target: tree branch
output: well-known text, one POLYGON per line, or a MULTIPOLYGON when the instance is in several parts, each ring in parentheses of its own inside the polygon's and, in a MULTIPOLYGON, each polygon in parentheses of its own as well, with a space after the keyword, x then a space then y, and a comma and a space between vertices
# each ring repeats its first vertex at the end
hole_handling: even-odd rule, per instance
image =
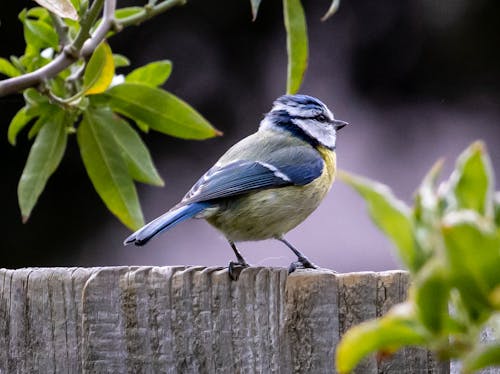
POLYGON ((117 20, 117 25, 124 28, 133 25, 138 25, 147 20, 157 15, 166 11, 175 6, 184 5, 188 0, 164 0, 158 4, 153 6, 149 4, 144 7, 142 11, 134 15, 117 20))
POLYGON ((110 1, 116 6, 116 0, 94 0, 90 9, 84 16, 81 22, 81 26, 80 30, 71 47, 74 50, 75 54, 79 52, 86 40, 90 39, 90 31, 102 9, 104 3, 105 7, 109 6, 110 1))
POLYGON ((0 81, 0 97, 13 93, 18 92, 30 87, 38 85, 47 79, 54 77, 81 57, 81 50, 85 41, 89 39, 89 32, 100 12, 104 2, 105 10, 108 9, 108 14, 111 7, 113 15, 116 4, 116 0, 95 0, 90 8, 81 21, 81 28, 76 38, 71 44, 64 47, 62 53, 46 65, 30 73, 0 81))
POLYGON ((69 44, 70 43, 70 39, 68 35, 68 27, 62 20, 59 16, 51 12, 49 12, 50 17, 51 15, 52 22, 57 33, 59 37, 59 43, 61 46, 65 46, 69 44))
POLYGON ((106 0, 104 6, 103 15, 103 19, 95 31, 91 38, 86 40, 83 44, 80 54, 84 58, 90 55, 105 38, 108 31, 114 26, 115 20, 114 16, 116 7, 116 0, 106 0))
POLYGON ((77 36, 73 42, 64 47, 62 53, 58 55, 55 59, 46 65, 30 73, 0 81, 0 97, 21 91, 27 88, 38 85, 44 81, 55 76, 65 69, 80 58, 89 57, 103 39, 104 40, 109 30, 113 28, 120 29, 132 25, 137 25, 175 6, 185 4, 187 0, 165 0, 154 6, 146 5, 142 12, 119 21, 115 20, 114 15, 116 7, 116 0, 94 0, 88 12, 86 12, 81 22, 81 28, 77 36), (104 5, 103 20, 90 37, 90 31, 96 20, 104 5))
POLYGON ((49 77, 55 76, 70 65, 71 63, 75 61, 74 57, 66 54, 65 49, 64 49, 62 54, 58 55, 55 59, 48 64, 36 70, 36 71, 19 76, 7 79, 0 82, 0 97, 10 94, 18 92, 30 87, 36 86, 49 77))

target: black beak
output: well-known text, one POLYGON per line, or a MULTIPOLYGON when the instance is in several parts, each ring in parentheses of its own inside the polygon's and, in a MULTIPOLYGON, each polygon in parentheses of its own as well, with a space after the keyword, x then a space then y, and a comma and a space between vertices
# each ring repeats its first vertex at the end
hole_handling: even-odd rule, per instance
POLYGON ((336 131, 341 129, 350 123, 343 121, 334 119, 332 122, 333 126, 336 131))

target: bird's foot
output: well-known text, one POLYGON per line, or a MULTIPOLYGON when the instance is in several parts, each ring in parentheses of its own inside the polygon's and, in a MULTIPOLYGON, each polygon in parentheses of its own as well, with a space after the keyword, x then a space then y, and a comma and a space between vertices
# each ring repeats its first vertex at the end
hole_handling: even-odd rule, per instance
POLYGON ((314 269, 318 269, 319 267, 310 261, 305 257, 298 257, 297 261, 291 263, 288 269, 288 273, 290 274, 294 272, 295 270, 300 269, 307 269, 305 268, 314 269))
POLYGON ((251 265, 245 262, 237 262, 231 261, 229 264, 228 268, 228 272, 229 276, 233 281, 237 281, 243 269, 247 268, 251 265))

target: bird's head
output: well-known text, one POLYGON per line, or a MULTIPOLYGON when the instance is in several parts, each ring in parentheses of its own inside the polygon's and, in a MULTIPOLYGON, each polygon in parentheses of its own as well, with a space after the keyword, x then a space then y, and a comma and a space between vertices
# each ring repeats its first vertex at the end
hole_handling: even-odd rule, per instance
POLYGON ((347 122, 336 120, 333 114, 324 103, 314 97, 306 95, 285 95, 280 97, 274 102, 271 110, 265 117, 260 126, 260 129, 279 131, 287 131, 296 136, 310 143, 315 146, 320 145, 334 150, 336 141, 336 132, 347 124, 347 122))

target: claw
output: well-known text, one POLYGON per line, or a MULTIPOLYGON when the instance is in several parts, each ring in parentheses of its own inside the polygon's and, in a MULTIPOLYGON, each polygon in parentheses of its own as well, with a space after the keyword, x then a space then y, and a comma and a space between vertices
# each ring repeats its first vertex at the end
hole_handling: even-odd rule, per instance
POLYGON ((305 257, 299 257, 297 261, 291 263, 288 269, 288 273, 290 274, 294 272, 295 270, 300 269, 304 269, 308 268, 313 269, 318 269, 318 266, 311 262, 305 257))
POLYGON ((228 269, 228 273, 231 280, 236 281, 238 280, 240 275, 243 270, 244 269, 249 267, 249 266, 246 262, 242 263, 231 261, 229 264, 228 269))

